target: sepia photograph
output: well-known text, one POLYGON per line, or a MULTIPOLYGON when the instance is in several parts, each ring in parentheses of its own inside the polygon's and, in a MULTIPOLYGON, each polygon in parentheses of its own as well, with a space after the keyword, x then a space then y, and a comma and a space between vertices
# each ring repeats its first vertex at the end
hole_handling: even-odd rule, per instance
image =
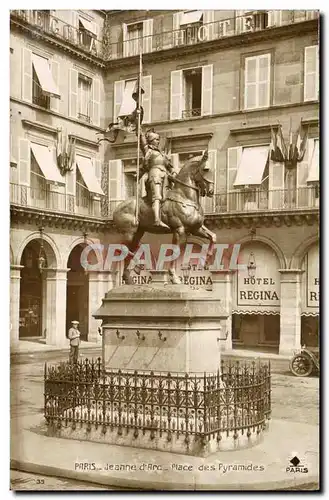
POLYGON ((10 10, 9 54, 10 76, 10 189, 10 465, 10 491, 202 491, 249 492, 320 491, 320 231, 320 102, 320 10, 63 10, 10 10))

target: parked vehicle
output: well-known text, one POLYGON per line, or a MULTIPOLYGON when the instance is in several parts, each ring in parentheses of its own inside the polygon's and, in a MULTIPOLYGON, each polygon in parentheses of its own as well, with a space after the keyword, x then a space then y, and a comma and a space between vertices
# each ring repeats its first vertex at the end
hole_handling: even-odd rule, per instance
POLYGON ((320 364, 319 355, 319 348, 309 348, 305 346, 302 346, 301 350, 295 353, 291 360, 289 364, 290 370, 295 376, 303 377, 307 377, 314 371, 319 371, 319 362, 320 364))

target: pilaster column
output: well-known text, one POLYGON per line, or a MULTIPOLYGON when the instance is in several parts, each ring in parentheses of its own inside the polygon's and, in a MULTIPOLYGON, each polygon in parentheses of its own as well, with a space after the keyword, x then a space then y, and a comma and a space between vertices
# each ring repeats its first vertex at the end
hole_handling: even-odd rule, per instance
POLYGON ((24 266, 18 265, 11 265, 10 270, 10 344, 12 347, 18 344, 19 340, 19 322, 20 300, 20 287, 21 271, 24 266))
POLYGON ((224 338, 227 332, 227 340, 220 340, 220 346, 222 351, 232 350, 232 274, 233 274, 232 270, 223 269, 225 270, 217 270, 211 271, 211 275, 213 284, 213 293, 217 298, 221 300, 221 304, 223 308, 227 315, 227 319, 223 323, 223 330, 221 334, 224 338))
POLYGON ((67 297, 67 273, 69 269, 47 269, 43 271, 46 273, 46 297, 43 298, 46 302, 46 343, 51 345, 64 346, 68 345, 66 337, 66 319, 67 297))
POLYGON ((102 304, 102 300, 107 292, 115 286, 115 272, 107 271, 98 271, 88 271, 89 279, 89 320, 88 341, 101 344, 101 337, 98 332, 98 327, 101 326, 101 321, 94 318, 93 314, 99 309, 102 304))
POLYGON ((280 269, 281 277, 280 310, 280 337, 279 354, 292 354, 294 350, 299 349, 301 345, 301 275, 304 271, 297 269, 280 269))

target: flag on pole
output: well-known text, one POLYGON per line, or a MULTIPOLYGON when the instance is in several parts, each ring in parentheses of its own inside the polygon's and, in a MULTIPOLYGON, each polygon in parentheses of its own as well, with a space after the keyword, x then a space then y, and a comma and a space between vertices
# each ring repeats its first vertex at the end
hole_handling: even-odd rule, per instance
POLYGON ((303 161, 306 149, 308 134, 308 129, 304 134, 303 140, 301 136, 302 126, 301 124, 300 124, 297 137, 296 146, 296 153, 297 161, 299 162, 303 161))

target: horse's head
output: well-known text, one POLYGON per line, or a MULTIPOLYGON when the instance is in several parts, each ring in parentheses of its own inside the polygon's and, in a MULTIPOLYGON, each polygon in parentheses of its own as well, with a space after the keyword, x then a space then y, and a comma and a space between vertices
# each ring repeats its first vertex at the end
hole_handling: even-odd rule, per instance
POLYGON ((200 196, 205 196, 212 197, 214 194, 214 172, 209 165, 208 160, 208 150, 206 150, 202 156, 196 158, 198 165, 195 174, 195 181, 200 191, 200 196))

